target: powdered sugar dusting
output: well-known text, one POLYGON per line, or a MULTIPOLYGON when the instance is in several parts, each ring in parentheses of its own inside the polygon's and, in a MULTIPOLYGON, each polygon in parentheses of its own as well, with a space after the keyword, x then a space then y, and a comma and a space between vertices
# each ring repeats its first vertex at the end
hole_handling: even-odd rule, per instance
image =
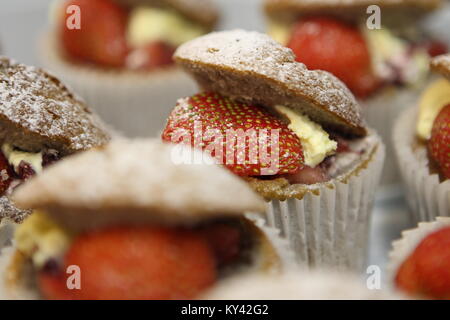
MULTIPOLYGON (((227 170, 215 165, 188 163, 177 163, 179 155, 187 152, 198 157, 201 153, 185 146, 171 146, 155 140, 116 140, 99 150, 92 150, 75 155, 53 165, 37 176, 17 188, 13 198, 21 207, 44 208, 49 204, 67 208, 91 208, 106 209, 110 215, 116 209, 123 210, 132 216, 132 209, 139 209, 142 219, 151 219, 168 220, 177 222, 190 221, 196 218, 209 217, 214 218, 223 215, 240 215, 246 211, 264 211, 264 201, 257 196, 244 181, 235 176, 227 170)), ((211 163, 215 162, 210 158, 206 158, 211 163)))
POLYGON ((57 79, 40 69, 16 63, 5 57, 0 57, 0 117, 5 118, 15 126, 32 132, 49 139, 67 140, 67 148, 71 151, 83 150, 106 143, 109 139, 109 135, 103 124, 85 105, 57 79))
POLYGON ((297 95, 299 100, 312 101, 347 121, 355 127, 365 127, 360 112, 360 108, 355 98, 345 85, 333 75, 327 72, 319 70, 318 71, 308 70, 304 64, 295 61, 295 56, 292 50, 284 47, 266 35, 259 33, 239 30, 214 33, 198 38, 183 45, 177 50, 175 57, 179 59, 211 65, 236 70, 241 72, 252 73, 265 78, 270 82, 280 82, 286 89, 286 95, 297 95))
POLYGON ((9 198, 7 196, 4 196, 0 197, 0 221, 3 219, 7 219, 16 223, 21 223, 31 212, 31 210, 22 210, 17 208, 11 203, 9 198))

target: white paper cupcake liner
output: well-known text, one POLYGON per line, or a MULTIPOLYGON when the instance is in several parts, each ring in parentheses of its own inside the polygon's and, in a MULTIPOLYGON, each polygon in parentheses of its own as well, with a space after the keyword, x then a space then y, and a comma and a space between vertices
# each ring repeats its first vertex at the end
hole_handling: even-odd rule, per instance
POLYGON ((397 240, 392 243, 392 249, 389 255, 389 259, 388 270, 391 283, 393 283, 398 269, 402 264, 413 252, 422 240, 431 233, 440 229, 450 226, 450 218, 446 217, 437 217, 435 221, 431 222, 420 222, 417 228, 404 231, 403 230, 401 239, 397 240))
POLYGON ((66 62, 60 55, 50 36, 46 35, 41 40, 39 50, 40 59, 42 66, 57 76, 85 100, 89 107, 95 110, 103 120, 128 137, 146 137, 159 135, 162 130, 170 113, 179 98, 192 95, 197 91, 195 82, 175 66, 147 73, 141 73, 104 71, 87 66, 79 66, 66 62))
POLYGON ((9 264, 14 253, 14 248, 11 246, 0 249, 0 300, 4 300, 11 299, 12 297, 8 291, 6 283, 7 267, 8 269, 9 264))
POLYGON ((416 137, 415 133, 417 117, 417 108, 411 108, 407 110, 397 119, 393 135, 393 142, 406 191, 406 198, 413 215, 414 222, 432 221, 438 216, 450 216, 450 180, 441 183, 437 174, 430 174, 426 147, 422 146, 416 146, 416 137))
POLYGON ((273 247, 280 260, 281 267, 281 271, 285 272, 292 269, 296 267, 295 259, 295 255, 291 248, 289 241, 286 239, 281 237, 281 233, 280 229, 273 227, 269 226, 261 215, 252 213, 246 213, 246 218, 253 222, 263 233, 267 238, 273 247))
POLYGON ((0 250, 4 247, 9 245, 11 242, 13 236, 14 230, 15 227, 13 223, 5 219, 3 219, 0 223, 0 250))
POLYGON ((0 250, 0 300, 37 300, 39 297, 37 293, 31 290, 27 290, 26 288, 22 288, 18 286, 12 285, 14 286, 8 285, 9 278, 8 277, 8 269, 11 265, 12 259, 17 249, 12 245, 10 245, 0 250))
POLYGON ((361 102, 364 115, 367 122, 370 127, 376 130, 381 137, 386 146, 386 158, 380 184, 382 186, 396 185, 401 183, 401 179, 399 169, 394 154, 394 147, 392 143, 392 132, 395 120, 408 107, 416 104, 421 93, 421 88, 400 89, 394 88, 385 91, 370 99, 361 102))
POLYGON ((380 142, 376 151, 366 168, 353 175, 345 182, 340 182, 338 178, 327 185, 314 187, 314 192, 307 193, 302 200, 296 199, 289 199, 285 201, 273 200, 267 203, 266 220, 269 226, 280 229, 282 237, 287 239, 295 255, 296 262, 299 266, 307 268, 327 268, 343 270, 362 271, 366 258, 371 216, 375 194, 379 181, 385 156, 385 146, 380 142))

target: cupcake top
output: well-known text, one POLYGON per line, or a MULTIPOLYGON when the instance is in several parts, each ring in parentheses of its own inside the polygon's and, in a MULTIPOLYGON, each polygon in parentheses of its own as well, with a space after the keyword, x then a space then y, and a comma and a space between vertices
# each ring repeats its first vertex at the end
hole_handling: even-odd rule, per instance
POLYGON ((5 57, 0 57, 0 120, 2 127, 0 138, 3 143, 10 143, 19 148, 32 152, 40 151, 43 146, 57 149, 62 156, 104 144, 109 141, 110 136, 105 126, 87 106, 55 77, 40 69, 16 63, 5 57))
POLYGON ((203 157, 200 152, 181 147, 175 148, 150 140, 117 140, 101 149, 89 151, 72 157, 49 168, 44 172, 19 188, 14 195, 14 201, 19 207, 43 209, 63 224, 67 224, 76 229, 79 225, 113 224, 125 218, 131 221, 154 221, 168 223, 192 223, 200 220, 231 216, 241 216, 245 212, 260 212, 264 210, 264 203, 245 183, 218 166, 204 164, 214 162, 205 155, 203 164, 176 164, 182 154, 187 152, 193 157, 203 157), (124 211, 128 213, 125 217, 119 213, 124 211))
POLYGON ((436 221, 420 223, 417 228, 402 232, 402 238, 393 243, 393 249, 390 254, 390 269, 392 273, 392 279, 396 287, 413 298, 438 299, 450 299, 450 276, 448 272, 450 265, 450 258, 448 247, 450 240, 450 219, 446 217, 438 217, 436 221))
POLYGON ((100 146, 108 142, 111 137, 109 131, 100 119, 77 97, 56 78, 41 69, 17 63, 5 57, 0 57, 0 122, 1 126, 0 135, 0 173, 2 178, 0 182, 0 222, 4 217, 19 224, 29 214, 30 210, 20 210, 11 203, 9 197, 13 190, 22 182, 41 172, 46 167, 66 156, 77 152, 100 146))
POLYGON ((328 72, 308 70, 305 65, 295 61, 295 56, 292 51, 284 47, 266 35, 259 33, 240 30, 213 33, 193 40, 180 47, 175 54, 176 61, 189 73, 195 78, 203 90, 216 92, 228 97, 251 104, 258 104, 270 107, 281 105, 292 108, 308 115, 311 119, 345 134, 356 136, 364 136, 367 132, 360 112, 360 108, 356 101, 345 85, 328 72), (230 81, 220 81, 220 77, 224 77, 230 81))
POLYGON ((346 274, 321 271, 307 272, 301 272, 299 271, 271 277, 260 275, 254 275, 236 278, 222 284, 205 294, 204 298, 210 300, 389 300, 400 299, 401 297, 389 292, 377 290, 369 290, 360 279, 352 275, 346 274))
POLYGON ((339 10, 359 10, 361 15, 365 14, 366 8, 372 5, 376 5, 382 8, 382 10, 404 10, 410 8, 423 11, 426 10, 433 10, 437 8, 442 4, 442 0, 265 0, 265 8, 267 13, 274 14, 286 13, 290 11, 306 14, 321 12, 331 9, 339 13, 339 10))

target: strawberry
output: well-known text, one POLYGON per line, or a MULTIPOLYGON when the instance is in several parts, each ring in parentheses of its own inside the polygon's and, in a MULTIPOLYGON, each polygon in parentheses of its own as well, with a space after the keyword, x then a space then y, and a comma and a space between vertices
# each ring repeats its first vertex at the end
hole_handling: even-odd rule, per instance
POLYGON ((142 48, 137 49, 130 53, 127 59, 127 64, 130 68, 140 70, 153 70, 153 69, 173 64, 172 56, 175 50, 174 48, 167 44, 161 41, 155 41, 142 48))
POLYGON ((37 279, 39 284, 40 290, 43 294, 46 299, 57 300, 73 300, 77 299, 76 295, 76 291, 67 289, 67 287, 65 275, 61 274, 54 274, 43 272, 37 273, 37 279))
POLYGON ((428 143, 428 148, 432 159, 436 162, 439 167, 442 174, 446 179, 450 179, 450 104, 442 109, 435 120, 433 126, 431 137, 428 143))
POLYGON ((214 251, 216 258, 218 262, 219 266, 225 265, 233 262, 239 257, 240 251, 241 237, 241 233, 238 227, 233 226, 225 224, 216 224, 212 225, 209 225, 201 231, 214 251))
POLYGON ((20 179, 24 181, 29 179, 33 177, 36 173, 30 164, 22 160, 19 164, 18 170, 17 174, 20 179))
POLYGON ((292 184, 303 184, 310 185, 323 182, 326 182, 330 180, 330 176, 328 174, 326 169, 319 166, 312 168, 306 165, 304 168, 295 174, 290 175, 286 175, 285 178, 292 184))
POLYGON ((81 271, 81 290, 70 290, 65 287, 65 278, 51 273, 39 277, 41 290, 47 299, 85 299, 92 300, 135 299, 191 299, 196 297, 200 292, 213 284, 216 280, 216 265, 213 254, 206 241, 201 235, 192 231, 181 230, 159 227, 130 227, 126 228, 116 228, 84 234, 75 239, 65 258, 65 266, 78 265, 81 271))
POLYGON ((403 263, 399 268, 395 280, 396 286, 402 291, 411 295, 418 295, 421 291, 418 281, 416 270, 415 261, 414 257, 410 256, 403 263))
POLYGON ((450 299, 450 227, 446 227, 428 235, 417 247, 412 254, 399 269, 396 278, 396 283, 399 288, 412 295, 421 295, 429 298, 442 299, 450 299))
POLYGON ((14 173, 8 162, 6 158, 2 152, 0 152, 0 196, 4 194, 6 192, 10 185, 13 179, 14 175, 14 173))
POLYGON ((434 57, 445 54, 449 51, 448 50, 447 46, 445 43, 438 41, 429 41, 429 42, 425 44, 425 46, 429 55, 432 57, 434 57))
POLYGON ((171 114, 162 136, 163 141, 177 143, 183 142, 194 147, 201 148, 209 152, 219 163, 223 164, 234 173, 240 176, 256 176, 295 173, 303 167, 303 153, 300 140, 282 121, 262 108, 256 106, 238 103, 214 93, 201 93, 179 102, 171 114), (243 138, 245 133, 247 138, 243 138))
POLYGON ((287 46, 297 55, 297 61, 304 63, 310 69, 318 69, 325 70, 332 73, 346 84, 353 93, 359 97, 364 98, 368 96, 378 88, 379 82, 373 73, 371 67, 371 59, 365 40, 358 29, 353 26, 331 18, 321 17, 314 17, 303 19, 295 24, 291 38, 287 46))
POLYGON ((66 2, 64 9, 72 5, 80 6, 81 14, 81 29, 68 29, 66 21, 70 16, 64 14, 60 27, 60 34, 62 46, 67 55, 74 59, 92 63, 107 67, 120 67, 124 66, 128 51, 126 39, 127 17, 127 12, 122 8, 110 0, 71 0, 66 2))

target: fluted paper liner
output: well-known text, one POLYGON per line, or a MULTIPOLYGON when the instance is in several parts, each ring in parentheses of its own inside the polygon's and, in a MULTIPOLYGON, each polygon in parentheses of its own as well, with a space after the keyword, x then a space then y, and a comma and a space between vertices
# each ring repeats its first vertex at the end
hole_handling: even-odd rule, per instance
POLYGON ((361 101, 362 108, 366 121, 371 128, 375 129, 382 139, 386 146, 386 158, 380 184, 382 187, 401 184, 401 177, 395 157, 394 147, 392 143, 392 134, 394 123, 400 114, 408 107, 416 104, 421 92, 420 88, 390 88, 365 101, 361 101))
POLYGON ((193 94, 197 91, 194 81, 174 65, 163 69, 150 72, 114 71, 104 71, 98 68, 87 66, 80 66, 66 62, 60 55, 51 35, 46 35, 41 39, 40 48, 40 60, 43 66, 58 77, 86 101, 87 105, 96 111, 101 118, 128 137, 147 137, 159 135, 164 127, 170 113, 175 106, 178 99, 193 94))
POLYGON ((380 143, 377 148, 366 168, 353 175, 345 183, 335 180, 326 185, 318 186, 314 193, 309 191, 302 199, 289 199, 285 201, 273 200, 267 203, 266 220, 268 225, 281 230, 281 236, 287 239, 295 255, 296 264, 305 268, 329 268, 343 270, 361 271, 366 260, 371 216, 375 195, 375 191, 378 186, 385 156, 384 144, 380 143))
POLYGON ((431 222, 420 222, 417 228, 404 231, 403 230, 401 239, 397 240, 392 243, 392 249, 389 255, 389 262, 388 267, 389 277, 393 284, 398 269, 403 263, 408 258, 423 239, 435 231, 450 226, 450 217, 437 217, 435 221, 431 222))
POLYGON ((291 249, 290 244, 287 239, 281 237, 281 233, 280 229, 273 227, 269 226, 263 217, 257 214, 251 213, 246 213, 246 218, 254 223, 263 233, 267 238, 274 249, 280 261, 280 265, 281 269, 280 271, 284 272, 292 269, 296 267, 295 260, 295 254, 291 249))
POLYGON ((9 244, 12 238, 14 230, 14 223, 11 222, 6 219, 3 219, 0 223, 0 250, 9 244))
POLYGON ((414 222, 432 221, 438 216, 450 216, 450 179, 444 182, 440 182, 438 174, 430 174, 426 146, 417 146, 416 139, 417 108, 410 108, 403 113, 397 120, 394 129, 393 138, 396 154, 405 188, 407 201, 413 215, 414 222))

